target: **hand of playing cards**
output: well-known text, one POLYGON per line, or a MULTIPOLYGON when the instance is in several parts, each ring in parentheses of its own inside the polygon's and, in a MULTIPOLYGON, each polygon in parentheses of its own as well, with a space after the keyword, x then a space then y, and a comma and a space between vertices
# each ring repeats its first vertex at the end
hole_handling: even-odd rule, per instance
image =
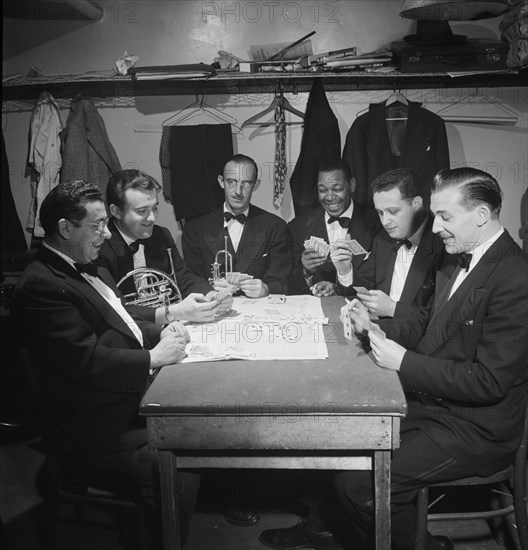
POLYGON ((304 248, 307 250, 314 250, 321 256, 326 257, 335 247, 345 246, 349 248, 353 255, 359 255, 363 254, 367 255, 368 253, 356 239, 348 240, 338 240, 334 245, 330 245, 322 238, 311 236, 310 239, 304 240, 304 248))

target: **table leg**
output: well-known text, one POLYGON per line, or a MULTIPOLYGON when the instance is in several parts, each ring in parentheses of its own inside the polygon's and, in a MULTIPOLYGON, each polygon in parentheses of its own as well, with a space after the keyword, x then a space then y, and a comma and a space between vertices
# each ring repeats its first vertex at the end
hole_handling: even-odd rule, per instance
POLYGON ((375 532, 376 550, 390 550, 391 546, 391 522, 390 499, 390 486, 391 478, 390 463, 391 455, 390 451, 374 451, 374 473, 375 495, 375 532))
POLYGON ((180 536, 178 502, 178 495, 175 491, 175 478, 177 467, 176 458, 173 452, 169 450, 158 451, 160 475, 160 486, 162 511, 163 541, 165 550, 180 550, 180 536))

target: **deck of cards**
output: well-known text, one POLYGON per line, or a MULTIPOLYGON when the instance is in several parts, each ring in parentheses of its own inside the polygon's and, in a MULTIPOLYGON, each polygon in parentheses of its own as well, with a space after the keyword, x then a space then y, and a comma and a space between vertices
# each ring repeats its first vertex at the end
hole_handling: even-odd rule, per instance
POLYGON ((226 281, 230 284, 238 287, 240 282, 251 279, 253 279, 253 276, 245 273, 237 272, 229 272, 227 273, 226 274, 226 281))
POLYGON ((326 257, 330 253, 331 247, 324 239, 317 237, 311 236, 310 239, 304 240, 304 248, 307 250, 313 250, 317 252, 319 256, 326 257))

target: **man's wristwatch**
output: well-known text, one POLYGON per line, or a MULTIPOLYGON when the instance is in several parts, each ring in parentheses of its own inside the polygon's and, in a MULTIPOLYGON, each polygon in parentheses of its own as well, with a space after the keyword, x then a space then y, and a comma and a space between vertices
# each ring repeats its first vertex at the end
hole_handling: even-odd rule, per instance
POLYGON ((177 320, 175 316, 170 312, 169 305, 167 304, 165 304, 165 314, 167 322, 168 323, 170 323, 177 320))

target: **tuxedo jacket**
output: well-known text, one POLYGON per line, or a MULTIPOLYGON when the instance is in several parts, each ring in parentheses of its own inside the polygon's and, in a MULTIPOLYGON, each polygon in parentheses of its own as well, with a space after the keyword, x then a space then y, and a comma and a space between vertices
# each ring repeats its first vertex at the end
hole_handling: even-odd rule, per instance
POLYGON ((199 277, 208 278, 212 276, 212 265, 218 251, 225 249, 225 236, 228 236, 228 250, 233 256, 233 271, 245 273, 263 281, 269 288, 270 293, 287 293, 287 282, 291 268, 291 255, 290 238, 286 222, 277 216, 254 205, 250 205, 240 242, 235 253, 228 231, 224 229, 223 206, 208 214, 191 220, 183 228, 182 245, 184 257, 191 271, 199 277))
MULTIPOLYGON (((176 245, 168 229, 164 227, 155 225, 151 237, 144 241, 144 248, 146 267, 160 270, 169 275, 172 271, 167 250, 170 249, 174 267, 175 278, 183 298, 193 292, 206 294, 213 289, 206 280, 196 276, 190 271, 178 252, 176 245)), ((108 226, 112 236, 103 243, 99 256, 95 263, 109 270, 116 283, 128 273, 134 269, 133 254, 112 220, 108 226)), ((155 308, 140 306, 128 306, 128 309, 145 319, 153 322, 155 318, 155 308)), ((119 287, 124 295, 135 292, 133 281, 129 279, 119 287)))
MULTIPOLYGON (((293 257, 293 264, 290 288, 290 294, 311 294, 310 286, 321 281, 329 281, 337 284, 337 272, 330 258, 314 272, 309 285, 305 278, 301 258, 304 247, 304 241, 310 239, 311 236, 322 238, 329 244, 327 225, 325 221, 325 211, 321 206, 291 220, 289 226, 292 235, 293 257)), ((374 237, 381 227, 378 214, 372 209, 363 207, 354 202, 353 212, 348 230, 349 237, 358 241, 366 251, 370 251, 374 237)), ((354 272, 365 259, 366 255, 357 255, 351 259, 354 272)))
MULTIPOLYGON (((139 445, 132 435, 141 424, 138 414, 140 399, 147 385, 150 362, 149 350, 159 342, 161 327, 149 322, 135 319, 144 336, 144 349, 125 322, 108 303, 82 275, 54 252, 42 247, 38 252, 35 260, 25 269, 15 290, 11 311, 12 319, 19 331, 22 345, 29 348, 35 361, 35 372, 43 397, 44 434, 47 446, 57 453, 69 455, 96 455, 117 452, 139 445)), ((121 297, 112 278, 104 268, 98 268, 99 277, 121 297)))
MULTIPOLYGON (((381 320, 380 325, 390 338, 398 340, 408 350, 404 355, 399 374, 402 385, 408 396, 408 414, 401 429, 419 428, 425 432, 456 460, 479 475, 489 475, 510 463, 520 441, 528 392, 528 259, 506 231, 488 250, 447 302, 443 306, 436 304, 425 318, 381 320)), ((436 302, 444 290, 455 267, 449 263, 437 273, 436 302)))
MULTIPOLYGON (((433 217, 428 215, 422 236, 411 262, 412 262, 406 278, 400 298, 397 302, 394 317, 410 318, 417 310, 426 307, 435 290, 436 273, 440 268, 445 258, 445 248, 441 239, 432 232, 433 217)), ((354 274, 354 286, 363 286, 369 289, 379 289, 389 296, 397 253, 397 244, 395 240, 390 238, 385 230, 381 230, 375 237, 370 255, 367 260, 361 263, 358 269, 354 274)), ((355 292, 345 291, 345 295, 355 295, 355 292)))
POLYGON ((370 111, 358 117, 354 122, 348 133, 343 151, 343 160, 347 161, 356 180, 356 188, 353 196, 355 201, 370 208, 373 204, 371 183, 379 175, 388 170, 398 167, 406 167, 416 172, 421 179, 424 203, 428 208, 431 182, 437 171, 450 168, 447 135, 444 122, 441 117, 421 107, 415 103, 409 102, 400 158, 397 166, 394 165, 387 127, 385 103, 371 105, 370 111))

